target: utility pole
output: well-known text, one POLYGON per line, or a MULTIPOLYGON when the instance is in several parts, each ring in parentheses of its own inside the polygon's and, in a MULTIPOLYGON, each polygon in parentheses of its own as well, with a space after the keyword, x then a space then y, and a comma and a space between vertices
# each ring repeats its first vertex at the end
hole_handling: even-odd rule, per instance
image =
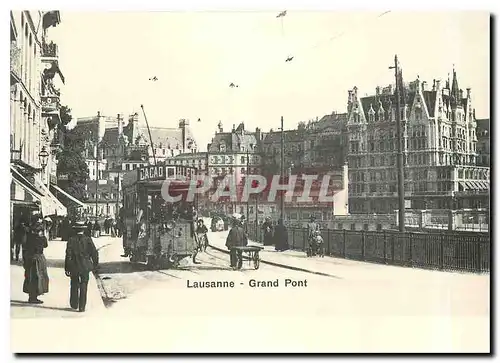
MULTIPOLYGON (((284 174, 284 123, 283 116, 281 116, 281 159, 280 172, 281 182, 283 182, 284 174)), ((284 194, 282 190, 280 202, 281 203, 280 210, 280 218, 284 223, 284 194)))
POLYGON ((395 92, 396 96, 396 122, 397 144, 397 164, 398 186, 398 201, 399 207, 398 216, 399 232, 405 232, 405 202, 404 179, 404 166, 403 149, 402 124, 400 107, 400 99, 402 90, 399 89, 402 85, 402 77, 397 55, 395 55, 394 62, 394 66, 388 69, 395 69, 395 74, 396 88, 395 92))
MULTIPOLYGON (((249 172, 249 152, 247 147, 246 158, 246 179, 245 184, 248 184, 249 172)), ((246 225, 245 223, 246 230, 248 233, 249 214, 249 209, 250 207, 249 203, 250 203, 248 198, 247 196, 247 200, 246 205, 247 203, 246 210, 246 225)), ((246 186, 243 187, 246 188, 246 186)), ((257 213, 257 211, 254 212, 257 213)))
POLYGON ((95 158, 96 168, 95 170, 96 174, 96 178, 95 183, 96 181, 95 190, 95 198, 96 209, 95 213, 96 221, 98 217, 98 187, 99 177, 98 158, 98 151, 99 153, 98 144, 98 140, 96 140, 95 153, 95 158))
MULTIPOLYGON (((141 103, 141 109, 142 109, 145 120, 149 135, 151 147, 153 155, 154 166, 155 164, 156 166, 156 159, 154 146, 150 129, 149 125, 145 112, 143 105, 141 103)), ((149 155, 148 157, 148 165, 149 163, 149 155)))

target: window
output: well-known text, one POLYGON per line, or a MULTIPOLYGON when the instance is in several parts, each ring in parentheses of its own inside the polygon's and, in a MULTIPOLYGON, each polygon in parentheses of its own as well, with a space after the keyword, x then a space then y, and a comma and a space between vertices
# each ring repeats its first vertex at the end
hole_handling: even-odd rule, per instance
POLYGON ((350 227, 351 230, 355 230, 355 225, 353 222, 350 227))
POLYGON ((337 228, 337 229, 342 230, 343 228, 343 224, 342 223, 338 223, 337 228))
POLYGON ((365 223, 363 226, 364 231, 365 230, 368 230, 369 229, 369 225, 365 223))

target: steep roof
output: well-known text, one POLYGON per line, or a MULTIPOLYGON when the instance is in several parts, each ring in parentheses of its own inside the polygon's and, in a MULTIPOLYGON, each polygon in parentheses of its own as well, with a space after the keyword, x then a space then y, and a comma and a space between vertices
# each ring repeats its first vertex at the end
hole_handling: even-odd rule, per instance
POLYGON ((226 148, 226 152, 239 152, 242 147, 246 150, 252 150, 251 146, 258 148, 260 142, 257 137, 255 132, 249 132, 244 129, 244 124, 240 123, 236 129, 230 132, 222 132, 216 133, 212 141, 208 146, 208 152, 219 152, 221 144, 225 144, 226 148))
POLYGON ((437 91, 423 91, 423 98, 429 113, 429 117, 434 117, 435 106, 436 102, 437 95, 437 91))

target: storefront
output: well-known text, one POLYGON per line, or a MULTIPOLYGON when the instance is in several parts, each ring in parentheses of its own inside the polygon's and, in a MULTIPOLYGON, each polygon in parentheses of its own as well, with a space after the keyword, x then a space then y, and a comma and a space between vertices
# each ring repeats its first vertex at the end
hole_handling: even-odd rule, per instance
POLYGON ((58 216, 62 217, 67 215, 67 209, 50 191, 48 187, 44 185, 36 175, 31 174, 26 170, 19 166, 15 165, 11 165, 10 169, 11 173, 11 214, 12 218, 17 218, 34 210, 38 210, 43 216, 58 216))

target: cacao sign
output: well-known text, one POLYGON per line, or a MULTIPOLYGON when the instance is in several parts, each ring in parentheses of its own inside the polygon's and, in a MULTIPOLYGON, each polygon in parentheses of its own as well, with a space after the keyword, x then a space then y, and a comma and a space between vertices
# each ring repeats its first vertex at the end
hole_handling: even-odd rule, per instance
POLYGON ((165 180, 165 166, 159 165, 154 165, 150 166, 142 167, 138 168, 138 180, 141 181, 165 180))

